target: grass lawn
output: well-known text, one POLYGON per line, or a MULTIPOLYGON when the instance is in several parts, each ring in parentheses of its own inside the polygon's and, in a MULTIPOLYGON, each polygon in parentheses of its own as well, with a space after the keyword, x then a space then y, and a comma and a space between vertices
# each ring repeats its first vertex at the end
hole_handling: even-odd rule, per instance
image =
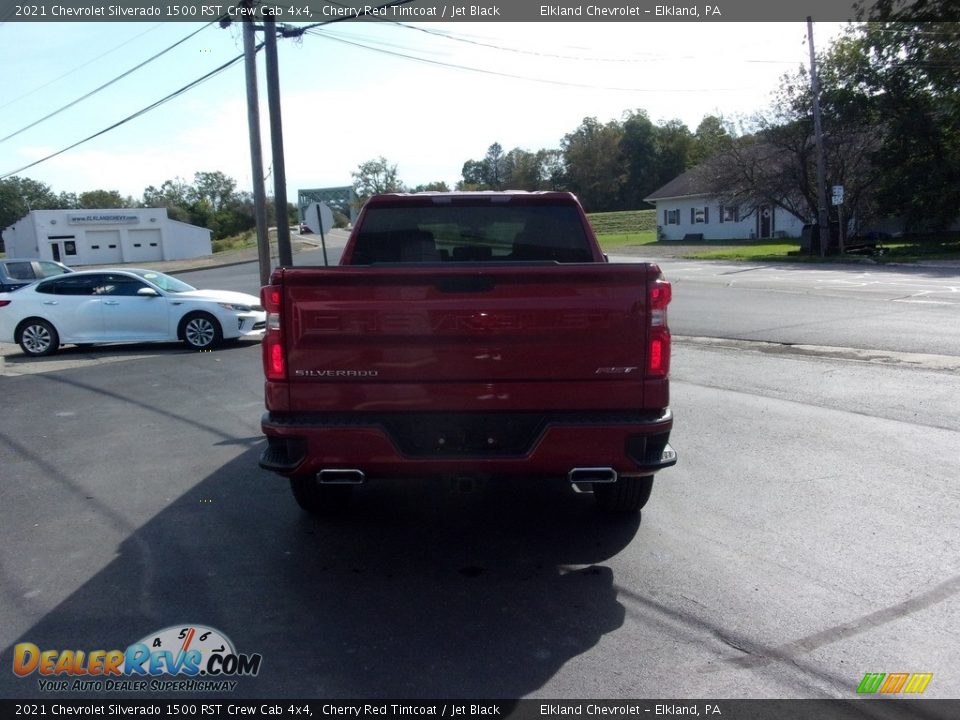
POLYGON ((620 233, 598 234, 598 240, 603 250, 607 252, 623 248, 624 246, 637 245, 646 245, 656 242, 656 231, 642 231, 640 232, 628 232, 620 233))
POLYGON ((960 235, 954 233, 922 238, 897 238, 882 245, 883 254, 876 258, 880 262, 909 262, 921 260, 945 260, 960 261, 960 235))
POLYGON ((655 234, 657 226, 655 212, 654 210, 631 211, 596 213, 589 213, 588 217, 595 232, 599 235, 645 232, 650 232, 655 234))
POLYGON ((802 261, 813 259, 805 253, 801 255, 799 241, 778 239, 774 241, 724 241, 724 247, 712 250, 705 248, 704 250, 685 254, 684 257, 699 259, 734 260, 767 261, 797 260, 802 261))
POLYGON ((783 241, 732 241, 722 249, 711 250, 706 247, 701 251, 684 255, 689 258, 702 259, 792 262, 847 262, 868 259, 877 263, 893 262, 906 263, 928 260, 941 260, 960 261, 960 237, 954 236, 929 236, 910 238, 898 238, 894 241, 879 244, 874 251, 854 250, 843 255, 830 255, 825 258, 810 255, 800 249, 799 240, 783 241))
POLYGON ((213 240, 211 244, 213 253, 217 253, 232 250, 241 249, 254 246, 257 244, 256 232, 252 231, 248 231, 237 235, 221 239, 213 240))

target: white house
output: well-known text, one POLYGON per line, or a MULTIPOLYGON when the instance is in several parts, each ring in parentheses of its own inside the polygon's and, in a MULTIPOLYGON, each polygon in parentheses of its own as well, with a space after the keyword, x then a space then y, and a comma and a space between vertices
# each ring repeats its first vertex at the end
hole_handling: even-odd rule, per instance
POLYGON ((655 205, 660 240, 679 240, 694 238, 708 240, 761 239, 782 237, 799 238, 804 224, 802 220, 780 208, 768 205, 754 209, 725 205, 713 194, 705 192, 694 168, 682 174, 647 197, 645 201, 655 205))
POLYGON ((166 208, 135 208, 131 209, 34 210, 3 232, 7 256, 31 257, 59 261, 71 266, 128 264, 154 261, 187 259, 211 254, 211 230, 169 219, 166 208))

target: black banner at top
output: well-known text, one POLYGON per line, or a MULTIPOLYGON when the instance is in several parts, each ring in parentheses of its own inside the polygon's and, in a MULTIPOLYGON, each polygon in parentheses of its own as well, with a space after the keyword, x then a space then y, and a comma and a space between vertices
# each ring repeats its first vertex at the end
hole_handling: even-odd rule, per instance
POLYGON ((0 0, 0 22, 198 22, 222 20, 261 20, 270 15, 279 23, 307 24, 349 21, 433 22, 755 22, 802 21, 809 17, 817 21, 856 21, 872 18, 881 8, 894 10, 902 20, 949 21, 960 20, 957 4, 948 0, 930 3, 917 0, 804 0, 796 2, 761 0, 712 0, 706 3, 690 0, 667 2, 663 0, 383 0, 370 2, 315 0, 204 2, 196 0, 70 0, 0 0))

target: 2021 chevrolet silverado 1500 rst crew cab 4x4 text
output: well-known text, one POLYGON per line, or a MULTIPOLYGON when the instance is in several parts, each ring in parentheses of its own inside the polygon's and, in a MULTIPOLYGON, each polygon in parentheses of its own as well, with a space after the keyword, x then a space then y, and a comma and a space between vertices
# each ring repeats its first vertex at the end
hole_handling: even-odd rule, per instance
POLYGON ((311 513, 342 504, 354 486, 369 479, 463 475, 562 478, 580 489, 592 489, 601 508, 616 512, 636 512, 649 497, 655 472, 677 461, 668 441, 672 425, 668 388, 670 339, 666 313, 672 289, 655 264, 608 264, 578 200, 571 193, 403 193, 375 196, 365 203, 337 267, 278 267, 261 293, 269 317, 263 344, 266 410, 261 423, 268 442, 260 466, 290 478, 296 500, 311 513))

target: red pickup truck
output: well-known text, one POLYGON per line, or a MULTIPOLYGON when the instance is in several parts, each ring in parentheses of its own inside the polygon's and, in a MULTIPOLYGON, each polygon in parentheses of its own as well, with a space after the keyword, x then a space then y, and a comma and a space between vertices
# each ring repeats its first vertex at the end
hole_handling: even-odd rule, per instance
POLYGON ((259 465, 290 478, 294 496, 303 509, 318 514, 344 505, 354 486, 378 478, 473 476, 545 477, 562 479, 581 491, 592 490, 600 507, 611 512, 637 512, 650 497, 654 473, 677 462, 668 440, 673 421, 668 401, 670 339, 666 313, 672 289, 655 264, 608 264, 577 198, 570 193, 399 193, 373 197, 364 205, 337 267, 278 267, 260 294, 269 318, 262 346, 266 409, 261 425, 268 441, 259 465))

